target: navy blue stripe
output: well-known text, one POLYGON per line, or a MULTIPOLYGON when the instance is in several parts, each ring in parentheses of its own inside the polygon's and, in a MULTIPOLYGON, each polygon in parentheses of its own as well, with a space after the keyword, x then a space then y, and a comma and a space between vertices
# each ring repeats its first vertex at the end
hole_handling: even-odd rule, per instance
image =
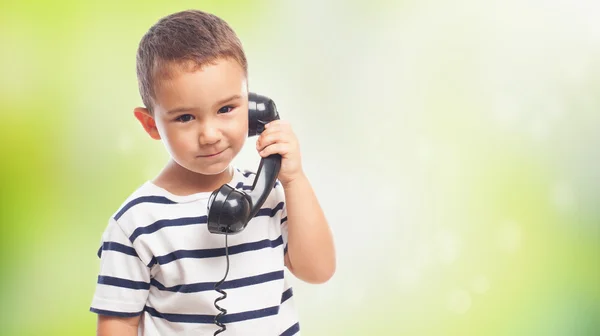
POLYGON ((252 186, 250 185, 244 185, 243 182, 239 182, 235 187, 235 189, 250 190, 252 189, 252 186))
POLYGON ((191 217, 171 219, 166 219, 157 221, 152 224, 145 227, 139 227, 135 229, 129 238, 129 240, 133 243, 137 237, 141 236, 140 235, 153 233, 161 229, 166 227, 177 226, 183 226, 197 224, 207 224, 207 215, 197 217, 191 217))
MULTIPOLYGON (((237 288, 259 284, 277 280, 284 278, 284 271, 282 270, 253 276, 226 281, 218 288, 227 289, 237 288)), ((155 279, 151 279, 151 284, 160 290, 173 292, 186 293, 191 293, 214 290, 215 282, 208 282, 188 284, 178 285, 170 287, 166 287, 155 279)))
POLYGON ((153 266, 157 263, 157 259, 154 257, 152 257, 152 258, 148 265, 146 266, 149 268, 151 268, 153 266))
POLYGON ((255 175, 255 173, 250 171, 244 171, 246 172, 242 172, 242 175, 245 177, 249 177, 251 175, 255 175))
POLYGON ((94 308, 90 308, 90 311, 97 314, 109 316, 120 317, 133 317, 138 316, 143 313, 143 311, 131 313, 130 312, 124 313, 126 312, 120 312, 105 310, 98 309, 94 308))
MULTIPOLYGON (((250 190, 252 189, 252 185, 246 185, 242 183, 244 182, 238 182, 238 183, 235 187, 235 189, 250 190)), ((278 182, 276 182, 274 186, 274 188, 278 186, 278 182)))
POLYGON ((282 295, 281 304, 282 304, 286 301, 291 297, 293 296, 293 290, 291 286, 290 288, 285 291, 282 295))
POLYGON ((281 334, 280 336, 290 336, 294 335, 300 331, 300 327, 298 322, 297 322, 281 334))
POLYGON ((142 281, 134 281, 115 277, 107 276, 98 276, 98 284, 110 285, 113 286, 132 289, 139 290, 147 290, 150 288, 150 284, 142 281))
POLYGON ((282 224, 286 222, 288 218, 287 219, 287 215, 286 217, 282 218, 280 222, 280 224, 282 224))
MULTIPOLYGON (((214 248, 212 249, 184 250, 178 250, 165 255, 156 257, 156 260, 161 266, 179 259, 188 258, 197 258, 199 259, 225 256, 226 252, 225 248, 214 248)), ((228 247, 228 251, 230 255, 267 248, 274 248, 283 244, 283 239, 281 235, 275 240, 271 240, 267 239, 255 242, 245 243, 228 247)))
POLYGON ((284 203, 285 202, 280 202, 273 208, 263 208, 258 211, 255 217, 262 216, 266 216, 273 217, 278 211, 283 209, 284 203))
POLYGON ((134 248, 116 242, 108 241, 109 242, 104 242, 102 246, 99 250, 98 253, 98 257, 101 257, 102 251, 110 250, 119 252, 130 255, 135 257, 139 257, 138 256, 134 248))
MULTIPOLYGON (((152 224, 145 227, 139 227, 135 229, 129 238, 129 240, 133 243, 140 235, 153 233, 161 229, 166 227, 177 226, 182 226, 198 224, 207 224, 207 215, 197 217, 191 217, 171 219, 165 219, 157 221, 152 224)), ((256 217, 261 216, 268 216, 273 217, 277 212, 283 208, 283 202, 281 202, 273 208, 263 208, 258 211, 256 217)))
POLYGON ((145 196, 143 197, 137 198, 129 202, 115 215, 114 219, 117 220, 128 210, 132 207, 138 204, 143 203, 150 203, 169 204, 173 204, 177 203, 165 197, 159 196, 145 196))
MULTIPOLYGON (((214 322, 215 315, 206 315, 184 314, 176 314, 162 313, 151 307, 146 306, 145 309, 150 315, 165 319, 171 322, 188 323, 213 324, 214 322)), ((279 306, 275 306, 262 309, 237 313, 230 313, 219 318, 219 321, 223 323, 230 323, 243 321, 253 319, 261 318, 278 314, 279 310, 279 306)))

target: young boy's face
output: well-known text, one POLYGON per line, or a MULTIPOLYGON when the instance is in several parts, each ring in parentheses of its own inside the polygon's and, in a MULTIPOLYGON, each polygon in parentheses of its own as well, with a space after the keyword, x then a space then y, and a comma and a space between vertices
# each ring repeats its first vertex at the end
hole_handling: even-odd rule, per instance
POLYGON ((153 138, 162 140, 173 160, 186 169, 204 175, 214 175, 224 171, 243 146, 248 133, 248 97, 246 76, 241 66, 232 59, 220 59, 214 64, 207 64, 197 71, 191 72, 181 70, 171 75, 169 79, 156 82, 154 114, 152 118, 140 116, 136 110, 136 115, 147 131, 153 138), (153 121, 156 126, 148 127, 153 121))

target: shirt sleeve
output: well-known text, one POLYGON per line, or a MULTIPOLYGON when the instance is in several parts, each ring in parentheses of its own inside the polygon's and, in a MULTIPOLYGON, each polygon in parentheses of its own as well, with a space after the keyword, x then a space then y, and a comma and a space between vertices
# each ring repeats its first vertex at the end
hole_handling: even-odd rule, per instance
POLYGON ((284 190, 280 182, 278 180, 275 186, 275 191, 278 203, 282 203, 282 207, 279 218, 280 226, 284 249, 284 255, 287 254, 288 246, 288 234, 287 213, 287 209, 284 190))
POLYGON ((150 269, 140 258, 138 253, 121 227, 115 220, 111 219, 102 237, 102 245, 98 253, 100 260, 100 269, 90 311, 98 314, 122 317, 131 317, 140 315, 143 311, 146 303, 150 286, 150 269))

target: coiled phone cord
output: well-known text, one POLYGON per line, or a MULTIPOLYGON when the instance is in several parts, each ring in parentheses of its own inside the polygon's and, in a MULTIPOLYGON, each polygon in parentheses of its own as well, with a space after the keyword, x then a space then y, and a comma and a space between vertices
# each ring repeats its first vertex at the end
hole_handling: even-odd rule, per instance
POLYGON ((222 280, 221 280, 215 284, 214 289, 223 295, 214 300, 214 306, 221 312, 215 316, 214 321, 215 324, 221 328, 219 330, 215 331, 214 336, 218 335, 220 333, 225 332, 226 328, 225 324, 217 320, 226 314, 227 314, 227 310, 219 306, 217 303, 218 302, 225 299, 227 297, 227 293, 223 290, 219 288, 223 283, 228 275, 229 269, 228 241, 227 239, 228 235, 226 232, 225 237, 225 245, 226 267, 226 271, 224 276, 222 280))

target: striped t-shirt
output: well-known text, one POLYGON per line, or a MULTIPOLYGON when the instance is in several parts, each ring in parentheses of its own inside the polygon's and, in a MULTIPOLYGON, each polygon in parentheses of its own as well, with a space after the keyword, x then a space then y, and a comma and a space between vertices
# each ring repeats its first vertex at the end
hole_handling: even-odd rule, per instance
MULTIPOLYGON (((207 204, 211 191, 184 196, 173 194, 148 181, 135 191, 109 221, 99 250, 100 268, 97 284, 90 310, 98 314, 126 317, 142 315, 137 335, 153 336, 186 335, 212 335, 220 328, 213 323, 215 315, 220 314, 213 302, 222 295, 214 290, 215 283, 222 279, 226 272, 225 235, 209 233, 207 226, 207 204)), ((299 325, 287 269, 284 264, 284 254, 287 250, 287 219, 283 188, 278 182, 258 213, 241 233, 228 236, 230 268, 226 281, 219 287, 226 292, 227 298, 217 303, 228 312, 218 320, 226 325, 226 331, 218 335, 299 335, 299 325)), ((234 169, 234 176, 228 184, 237 189, 249 190, 254 180, 255 173, 234 169)))

